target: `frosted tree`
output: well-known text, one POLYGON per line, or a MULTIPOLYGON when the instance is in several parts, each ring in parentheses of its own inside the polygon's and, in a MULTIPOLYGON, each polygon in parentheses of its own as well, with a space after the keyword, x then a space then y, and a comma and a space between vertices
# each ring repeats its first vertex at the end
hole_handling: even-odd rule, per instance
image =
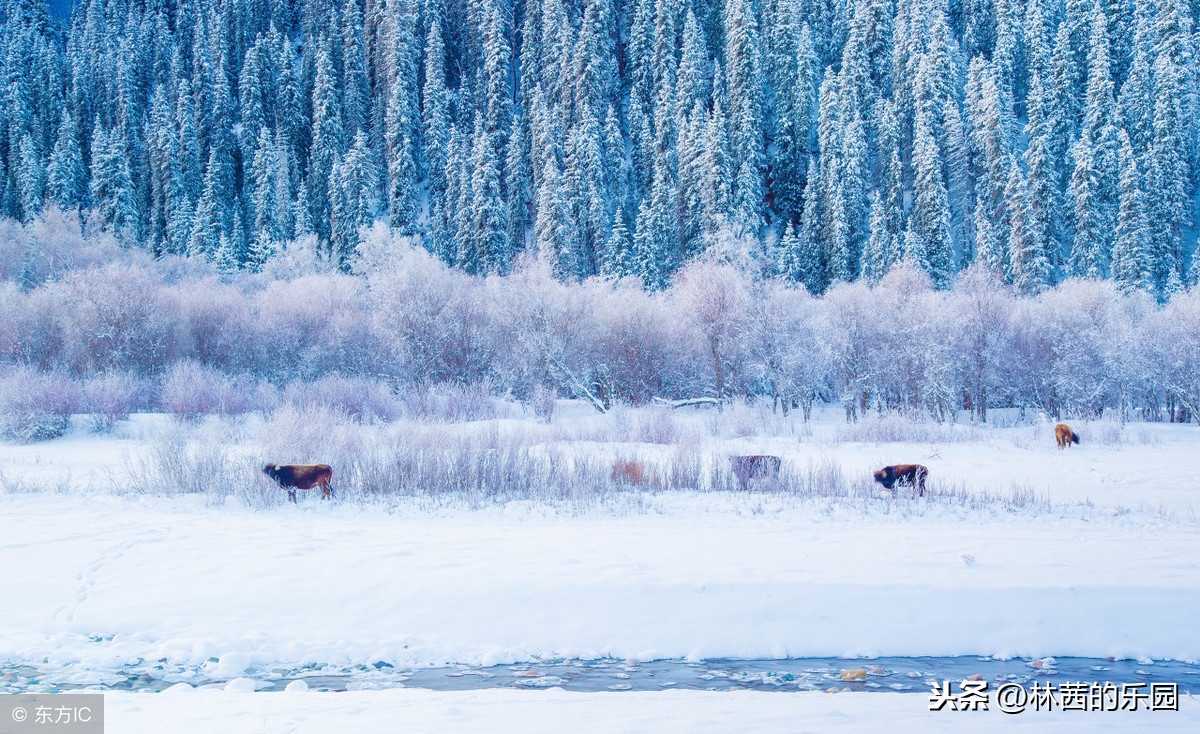
POLYGON ((1097 3, 1094 10, 1090 40, 1087 97, 1081 137, 1072 150, 1075 163, 1070 190, 1074 205, 1075 234, 1071 257, 1071 273, 1080 278, 1101 278, 1107 275, 1116 220, 1118 177, 1118 145, 1117 130, 1112 121, 1114 103, 1106 16, 1097 3))
POLYGON ((122 144, 123 134, 116 129, 111 136, 105 133, 103 125, 97 122, 92 143, 92 175, 90 196, 97 208, 102 225, 124 236, 136 236, 136 201, 126 156, 122 144))
POLYGON ((705 177, 702 189, 703 219, 703 229, 708 235, 717 232, 727 220, 733 186, 730 146, 723 94, 723 77, 719 64, 714 71, 712 107, 708 117, 704 135, 702 160, 705 177))
POLYGON ((978 56, 971 62, 967 101, 970 120, 973 147, 978 157, 980 179, 977 184, 977 199, 974 219, 976 235, 975 247, 977 260, 1008 278, 1010 274, 1007 259, 1009 233, 1006 223, 1004 190, 1007 184, 1011 145, 1005 102, 988 63, 978 56))
POLYGON ((830 281, 826 266, 824 249, 822 245, 822 218, 818 199, 818 195, 824 182, 819 160, 811 163, 809 167, 810 174, 806 188, 804 206, 794 256, 788 270, 783 273, 790 281, 802 283, 811 294, 816 295, 823 293, 828 286, 830 281))
POLYGON ((507 267, 509 260, 508 226, 505 203, 502 197, 502 164, 499 152, 493 142, 493 136, 480 126, 481 120, 477 122, 474 148, 470 160, 470 215, 469 234, 460 241, 459 264, 467 271, 473 273, 498 272, 507 267))
POLYGON ((336 264, 344 270, 348 270, 356 255, 359 242, 359 229, 373 222, 377 204, 375 193, 378 174, 371 162, 370 145, 365 133, 361 129, 355 133, 354 142, 341 161, 336 165, 330 180, 331 236, 331 250, 336 264))
POLYGON ((446 162, 449 140, 449 104, 445 73, 445 51, 443 39, 441 14, 437 11, 438 5, 434 4, 428 9, 431 15, 425 49, 425 79, 422 96, 423 103, 422 112, 424 164, 428 177, 430 193, 436 197, 444 193, 446 185, 446 162))
POLYGON ((84 203, 87 191, 88 176, 78 141, 78 131, 73 117, 64 109, 59 126, 58 135, 50 159, 47 172, 48 180, 48 194, 60 208, 65 210, 79 207, 84 203))
POLYGON ((21 137, 18 151, 20 163, 18 171, 18 187, 20 191, 20 199, 21 209, 25 219, 31 219, 41 212, 45 194, 45 165, 32 136, 27 134, 21 137))
POLYGON ((1190 156, 1188 137, 1193 125, 1188 102, 1191 92, 1188 69, 1189 53, 1186 39, 1191 36, 1190 17, 1176 0, 1167 0, 1160 10, 1156 26, 1159 39, 1153 75, 1155 90, 1152 137, 1150 143, 1147 190, 1150 194, 1150 230, 1157 292, 1163 300, 1183 287, 1183 232, 1190 224, 1188 167, 1190 156))
POLYGON ((1035 241, 1042 243, 1051 269, 1052 283, 1059 264, 1064 242, 1063 197, 1058 187, 1060 173, 1055 169, 1051 151, 1052 147, 1050 122, 1047 118, 1045 99, 1048 92, 1040 77, 1035 73, 1027 100, 1028 120, 1025 131, 1029 141, 1024 157, 1028 172, 1027 184, 1030 192, 1029 200, 1028 225, 1035 241))
MULTIPOLYGON (((343 6, 340 28, 341 34, 342 89, 346 131, 351 136, 360 130, 366 130, 370 121, 371 107, 371 96, 366 57, 363 14, 357 0, 352 0, 343 6)), ((398 35, 394 43, 408 47, 414 45, 411 39, 398 35)), ((406 83, 416 83, 412 78, 407 78, 406 83)), ((401 73, 414 70, 400 68, 401 73)))
MULTIPOLYGON (((387 166, 387 205, 390 227, 405 234, 412 233, 417 217, 420 184, 418 166, 419 140, 422 122, 418 102, 416 39, 417 10, 412 0, 401 0, 390 15, 390 62, 392 77, 384 114, 384 138, 387 166)), ((346 99, 347 131, 353 131, 356 120, 351 115, 350 103, 361 91, 352 94, 347 88, 346 99)), ((345 77, 350 80, 351 70, 348 64, 345 77)), ((347 50, 354 46, 347 39, 347 50)), ((444 135, 444 129, 434 134, 444 135)), ((346 33, 355 34, 351 28, 346 33)))
POLYGON ((636 273, 632 241, 625 218, 624 208, 619 206, 612 221, 612 234, 609 240, 608 247, 601 265, 601 275, 613 279, 619 279, 636 273))
POLYGON ((1154 274, 1151 256, 1148 225, 1146 214, 1146 197, 1142 187, 1142 176, 1128 135, 1122 130, 1120 136, 1121 145, 1119 153, 1121 170, 1120 185, 1120 203, 1115 241, 1112 250, 1112 278, 1124 293, 1140 289, 1151 293, 1154 289, 1154 274))
POLYGON ((937 287, 947 287, 954 272, 952 243, 950 233, 950 215, 940 153, 934 135, 923 114, 917 114, 913 163, 916 173, 913 210, 909 219, 904 245, 904 257, 917 267, 927 272, 937 287))
POLYGON ((306 183, 306 200, 309 218, 319 239, 326 243, 330 241, 330 204, 328 195, 333 168, 342 155, 345 134, 340 96, 337 87, 336 72, 327 42, 321 46, 317 53, 312 94, 312 123, 308 173, 306 183))
POLYGON ((733 189, 731 195, 731 211, 737 223, 753 232, 760 226, 764 189, 763 79, 759 28, 754 7, 750 0, 729 0, 725 7, 726 58, 731 129, 730 150, 734 166, 733 189))
POLYGON ((1041 238, 1041 231, 1032 225, 1029 188, 1015 156, 1011 156, 1009 180, 1006 186, 1006 209, 1008 213, 1009 245, 1009 258, 1014 286, 1021 292, 1032 295, 1042 292, 1053 285, 1053 269, 1051 260, 1047 255, 1046 243, 1041 238))

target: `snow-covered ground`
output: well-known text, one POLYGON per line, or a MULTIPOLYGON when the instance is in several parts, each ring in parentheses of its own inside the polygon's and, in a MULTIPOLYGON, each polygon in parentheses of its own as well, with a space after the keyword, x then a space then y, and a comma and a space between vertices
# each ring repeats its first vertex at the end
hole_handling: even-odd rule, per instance
MULTIPOLYGON (((932 655, 1200 658, 1200 521, 1200 429, 1193 425, 1078 426, 1085 443, 1059 453, 1044 425, 928 434, 920 444, 854 442, 831 413, 812 426, 770 437, 708 437, 715 450, 781 453, 787 460, 832 459, 852 474, 897 461, 922 461, 936 477, 971 490, 1005 492, 1014 485, 1046 493, 1054 504, 1018 509, 911 503, 904 512, 827 500, 756 494, 672 492, 640 495, 580 512, 526 501, 472 508, 413 500, 373 504, 303 498, 299 505, 255 509, 198 496, 138 496, 112 491, 162 426, 157 417, 138 417, 115 438, 76 433, 50 443, 0 446, 0 470, 9 489, 45 489, 0 494, 0 661, 25 661, 59 669, 63 680, 103 682, 113 672, 161 661, 172 682, 234 677, 275 666, 387 663, 396 667, 454 663, 491 664, 551 657, 677 658, 932 655)), ((155 731, 180 715, 204 730, 328 731, 350 718, 365 731, 411 716, 415 730, 550 730, 580 720, 603 730, 774 730, 894 722, 904 731, 960 726, 965 713, 928 714, 923 696, 673 692, 609 694, 505 691, 442 693, 397 690, 340 694, 108 694, 112 731, 155 731)), ((1172 728, 1200 716, 1187 700, 1180 714, 978 716, 985 729, 1097 723, 1172 728)))
POLYGON ((584 694, 558 690, 441 692, 409 689, 381 691, 326 693, 239 694, 211 691, 153 694, 106 694, 106 716, 111 734, 134 732, 221 732, 227 734, 270 732, 309 734, 350 731, 375 732, 486 732, 532 734, 544 732, 805 732, 882 731, 919 734, 942 732, 1188 732, 1200 728, 1200 701, 1183 696, 1179 711, 1067 712, 1028 712, 1010 716, 995 710, 929 712, 926 696, 881 693, 855 694, 670 691, 584 694))

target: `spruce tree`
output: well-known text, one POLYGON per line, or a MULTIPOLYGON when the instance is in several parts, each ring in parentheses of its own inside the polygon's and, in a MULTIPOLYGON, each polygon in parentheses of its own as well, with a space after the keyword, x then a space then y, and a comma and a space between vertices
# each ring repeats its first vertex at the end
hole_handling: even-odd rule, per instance
POLYGON ((68 110, 63 109, 58 134, 48 167, 48 194, 62 210, 77 208, 83 205, 86 195, 88 178, 77 136, 79 134, 73 118, 68 110))
POLYGON ((1154 292, 1154 274, 1146 210, 1146 197, 1142 187, 1142 176, 1128 135, 1122 130, 1120 136, 1120 207, 1117 222, 1116 238, 1112 250, 1112 278, 1121 290, 1128 293, 1137 290, 1154 292))
POLYGON ((919 113, 916 122, 913 164, 916 171, 913 208, 905 238, 905 258, 929 274, 937 287, 948 287, 954 271, 952 243, 950 233, 950 216, 941 157, 934 134, 924 115, 919 113))

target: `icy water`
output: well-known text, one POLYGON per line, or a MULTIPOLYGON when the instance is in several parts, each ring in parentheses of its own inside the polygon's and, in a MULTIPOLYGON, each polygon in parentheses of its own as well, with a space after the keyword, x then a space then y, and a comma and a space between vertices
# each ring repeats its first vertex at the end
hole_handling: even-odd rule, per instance
MULTIPOLYGON (((260 691, 282 691, 292 681, 303 680, 310 690, 344 691, 409 687, 448 691, 493 688, 531 689, 557 687, 572 691, 647 691, 677 688, 695 690, 817 690, 892 691, 928 694, 932 683, 944 680, 957 681, 977 676, 994 683, 1067 682, 1178 683, 1180 693, 1200 691, 1200 662, 1111 660, 1091 658, 1000 659, 968 656, 960 657, 887 657, 867 659, 807 658, 772 660, 718 659, 699 661, 669 660, 642 662, 613 659, 581 660, 546 659, 535 663, 479 667, 458 666, 406 669, 381 662, 351 668, 311 665, 296 669, 248 670, 243 677, 254 679, 260 691), (844 680, 861 674, 846 671, 865 671, 865 680, 844 680)), ((199 687, 223 687, 229 679, 206 676, 202 671, 174 665, 165 660, 150 664, 137 660, 121 671, 93 672, 0 662, 0 693, 53 692, 79 690, 161 690, 180 682, 199 687)))

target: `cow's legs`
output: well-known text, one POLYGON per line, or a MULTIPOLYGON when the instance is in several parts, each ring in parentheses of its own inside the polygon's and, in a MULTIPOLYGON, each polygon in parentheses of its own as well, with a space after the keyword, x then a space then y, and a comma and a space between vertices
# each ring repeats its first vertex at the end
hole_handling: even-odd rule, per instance
POLYGON ((297 498, 295 490, 288 490, 289 501, 293 503, 297 503, 297 498))

